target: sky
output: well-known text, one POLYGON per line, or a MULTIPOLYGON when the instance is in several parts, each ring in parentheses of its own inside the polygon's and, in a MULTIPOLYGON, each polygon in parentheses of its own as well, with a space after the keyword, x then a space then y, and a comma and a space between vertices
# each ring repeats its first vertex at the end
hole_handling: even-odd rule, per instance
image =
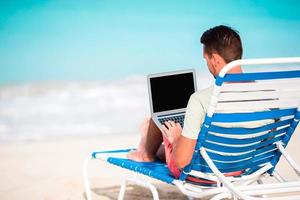
POLYGON ((300 56, 300 1, 294 0, 254 0, 250 1, 218 0, 213 1, 207 0, 183 1, 167 0, 163 1, 117 0, 61 0, 45 1, 14 0, 8 1, 2 0, 0 4, 0 84, 53 81, 92 81, 112 79, 120 79, 134 75, 145 75, 151 73, 190 68, 194 68, 198 71, 207 70, 202 55, 202 48, 199 39, 204 31, 214 26, 222 24, 230 26, 239 31, 243 42, 244 50, 244 58, 280 57, 289 56, 300 56))

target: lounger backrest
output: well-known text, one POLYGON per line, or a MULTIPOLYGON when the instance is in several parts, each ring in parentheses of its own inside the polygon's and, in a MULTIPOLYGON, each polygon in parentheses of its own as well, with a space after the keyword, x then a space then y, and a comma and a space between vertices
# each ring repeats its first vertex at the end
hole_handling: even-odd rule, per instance
POLYGON ((287 71, 286 67, 278 71, 266 72, 257 72, 237 74, 227 74, 217 77, 214 88, 214 93, 212 97, 210 106, 200 131, 192 161, 190 165, 186 167, 180 178, 185 179, 187 174, 193 170, 209 173, 212 172, 205 161, 200 154, 200 149, 204 148, 219 170, 223 173, 242 171, 246 174, 250 174, 270 162, 274 167, 268 172, 271 173, 279 160, 281 154, 277 151, 276 142, 282 142, 286 147, 298 123, 300 112, 299 106, 300 100, 300 66, 299 70, 287 71))

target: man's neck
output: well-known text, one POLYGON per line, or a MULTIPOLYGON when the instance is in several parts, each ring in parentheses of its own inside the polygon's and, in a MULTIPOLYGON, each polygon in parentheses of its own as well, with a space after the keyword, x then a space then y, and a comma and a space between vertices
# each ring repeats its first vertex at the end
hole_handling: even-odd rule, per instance
POLYGON ((236 73, 242 73, 242 71, 241 66, 236 66, 238 67, 235 67, 229 70, 227 73, 233 74, 236 73))

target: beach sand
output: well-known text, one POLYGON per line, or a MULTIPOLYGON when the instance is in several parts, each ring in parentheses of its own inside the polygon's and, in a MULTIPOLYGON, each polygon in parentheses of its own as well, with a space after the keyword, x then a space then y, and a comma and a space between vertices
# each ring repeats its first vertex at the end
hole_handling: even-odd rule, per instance
MULTIPOLYGON (((0 144, 0 171, 1 175, 0 184, 0 200, 29 199, 33 200, 38 199, 48 200, 53 199, 85 199, 85 193, 83 184, 82 167, 83 162, 90 152, 94 150, 135 147, 139 138, 139 134, 116 135, 106 135, 99 137, 94 137, 88 136, 85 138, 79 137, 43 141, 4 142, 0 144)), ((116 199, 119 191, 119 187, 123 179, 132 173, 128 171, 114 166, 109 165, 97 160, 92 160, 89 165, 89 176, 94 199, 116 199)), ((159 194, 161 199, 187 199, 173 187, 158 181, 152 181, 159 189, 159 194)), ((151 194, 148 190, 131 184, 126 192, 126 199, 152 199, 151 194)), ((299 143, 300 145, 299 128, 294 135, 287 149, 296 161, 300 164, 299 143)), ((283 158, 276 169, 288 179, 294 179, 295 175, 287 166, 283 158)))

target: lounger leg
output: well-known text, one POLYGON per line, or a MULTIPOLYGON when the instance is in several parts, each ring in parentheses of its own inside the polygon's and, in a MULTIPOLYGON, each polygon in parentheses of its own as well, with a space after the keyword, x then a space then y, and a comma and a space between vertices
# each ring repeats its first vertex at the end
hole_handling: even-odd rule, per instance
POLYGON ((231 199, 232 197, 233 196, 229 193, 221 193, 217 195, 210 199, 213 200, 219 200, 227 198, 225 199, 231 199))
POLYGON ((85 189, 86 193, 87 200, 92 200, 92 198, 91 191, 88 179, 88 174, 87 172, 88 162, 93 158, 89 157, 84 161, 83 168, 84 184, 85 189))
POLYGON ((123 200, 124 198, 125 193, 126 189, 127 180, 124 180, 120 188, 120 191, 118 196, 118 200, 123 200))
POLYGON ((300 167, 292 158, 287 152, 280 142, 277 142, 276 145, 279 150, 285 158, 288 163, 293 169, 297 175, 298 180, 300 180, 300 167))
POLYGON ((188 196, 187 197, 188 200, 193 200, 195 198, 188 196))
POLYGON ((279 180, 277 181, 284 183, 282 182, 286 182, 287 181, 274 170, 272 175, 276 178, 275 179, 279 180))
POLYGON ((153 198, 153 200, 159 200, 159 197, 158 192, 154 185, 152 184, 148 181, 146 181, 142 180, 135 176, 134 178, 129 178, 123 182, 122 186, 121 187, 118 200, 122 200, 124 197, 127 182, 130 181, 140 186, 147 188, 151 191, 153 198))
MULTIPOLYGON (((263 184, 263 182, 261 178, 260 177, 257 181, 258 184, 263 184)), ((263 198, 267 198, 267 195, 264 194, 260 196, 263 198)))
POLYGON ((153 200, 159 200, 159 196, 157 191, 155 187, 151 184, 147 187, 149 187, 153 196, 153 200))

